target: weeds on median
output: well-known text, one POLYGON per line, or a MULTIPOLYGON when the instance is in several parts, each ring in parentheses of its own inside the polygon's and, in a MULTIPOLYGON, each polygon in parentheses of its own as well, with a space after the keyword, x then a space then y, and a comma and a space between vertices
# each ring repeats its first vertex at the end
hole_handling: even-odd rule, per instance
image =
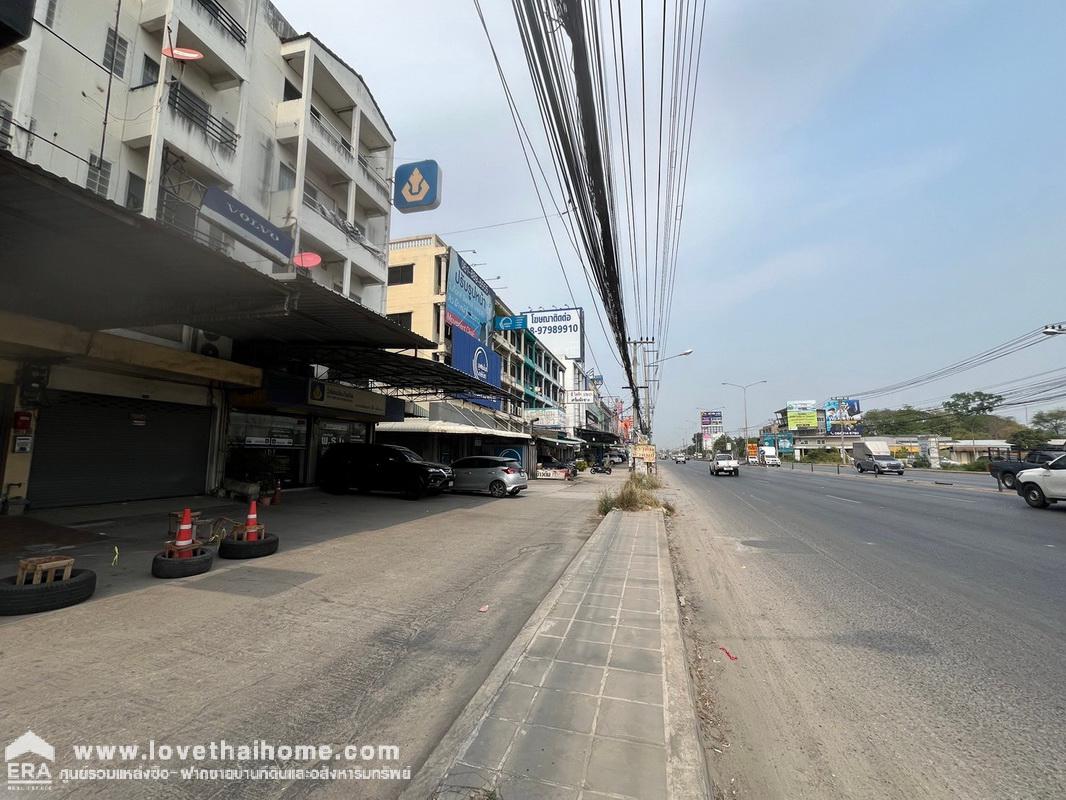
POLYGON ((600 494, 598 502, 598 509, 601 516, 606 516, 613 508, 625 511, 637 511, 662 508, 669 514, 674 514, 673 506, 660 500, 651 490, 662 488, 663 484, 657 476, 633 474, 615 494, 605 490, 600 494))

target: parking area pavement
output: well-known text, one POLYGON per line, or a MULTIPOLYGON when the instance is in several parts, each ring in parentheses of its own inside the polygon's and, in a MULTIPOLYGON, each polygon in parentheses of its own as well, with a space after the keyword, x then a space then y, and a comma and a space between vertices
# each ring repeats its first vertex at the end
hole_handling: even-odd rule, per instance
MULTIPOLYGON (((74 744, 253 742, 396 746, 400 757, 317 765, 416 772, 599 522, 595 501, 601 489, 624 480, 617 476, 583 476, 573 483, 537 481, 517 499, 447 494, 415 502, 388 496, 329 496, 313 491, 287 494, 282 506, 260 509, 260 520, 282 540, 278 554, 257 561, 219 561, 206 574, 168 582, 150 578, 150 561, 166 534, 165 503, 149 513, 109 519, 84 520, 58 519, 101 537, 65 550, 100 574, 97 595, 81 605, 42 614, 0 619, 0 672, 6 679, 0 741, 9 742, 30 729, 56 747, 56 766, 70 766, 74 744)), ((245 776, 200 783, 172 777, 168 784, 82 780, 52 788, 56 797, 397 797, 407 783, 400 775, 259 779, 245 776)), ((205 499, 204 513, 239 517, 244 506, 205 499)), ((111 762, 77 764, 83 767, 130 766, 111 762)), ((4 565, 13 571, 14 555, 4 555, 4 565)))

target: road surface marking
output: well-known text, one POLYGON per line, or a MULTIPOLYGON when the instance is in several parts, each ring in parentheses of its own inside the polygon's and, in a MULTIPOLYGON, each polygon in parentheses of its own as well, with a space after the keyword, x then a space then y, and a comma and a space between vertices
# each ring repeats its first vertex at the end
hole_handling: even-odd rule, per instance
POLYGON ((829 494, 825 494, 824 496, 830 498, 838 500, 855 504, 861 504, 861 501, 858 501, 840 497, 833 495, 829 494))

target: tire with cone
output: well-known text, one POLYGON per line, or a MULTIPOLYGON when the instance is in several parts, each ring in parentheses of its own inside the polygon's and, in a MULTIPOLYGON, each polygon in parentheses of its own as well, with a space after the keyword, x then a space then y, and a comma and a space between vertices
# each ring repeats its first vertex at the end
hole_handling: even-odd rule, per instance
POLYGON ((256 502, 253 498, 250 503, 245 523, 237 525, 219 544, 218 552, 219 558, 236 559, 258 558, 271 555, 277 551, 279 546, 278 536, 266 533, 265 527, 258 522, 256 502))
POLYGON ((154 577, 165 579, 187 577, 208 572, 213 564, 214 552, 209 548, 197 548, 190 557, 182 558, 167 557, 166 553, 159 553, 153 559, 151 571, 154 577))
POLYGON ((176 538, 172 541, 165 541, 164 550, 153 558, 151 571, 153 576, 165 579, 187 577, 207 572, 212 564, 215 553, 201 542, 194 539, 191 509, 187 507, 183 510, 176 538))

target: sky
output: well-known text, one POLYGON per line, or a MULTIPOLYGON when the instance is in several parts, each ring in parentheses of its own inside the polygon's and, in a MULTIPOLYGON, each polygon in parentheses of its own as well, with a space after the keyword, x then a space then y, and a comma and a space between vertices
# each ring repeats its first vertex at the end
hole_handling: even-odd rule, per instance
MULTIPOLYGON (((693 355, 665 363, 654 422, 655 440, 672 447, 697 431, 699 408, 723 408, 728 430, 743 427, 741 392, 721 384, 768 381, 748 390, 748 424, 755 430, 789 399, 820 400, 906 379, 974 354, 1050 322, 1066 320, 1066 105, 1062 101, 1062 76, 1066 74, 1066 4, 1056 0, 997 2, 881 0, 876 3, 714 1, 708 5, 670 335, 660 354, 693 348, 693 355)), ((397 137, 397 163, 434 157, 444 170, 443 203, 435 212, 392 216, 392 236, 438 233, 468 258, 513 309, 571 305, 544 220, 466 231, 541 214, 473 0, 371 3, 328 0, 273 0, 296 28, 316 34, 363 75, 397 137)), ((978 370, 881 398, 873 406, 930 405, 949 395, 1066 366, 1065 335, 978 370)), ((487 22, 521 112, 543 157, 547 156, 510 3, 504 0, 482 0, 487 22)), ((585 306, 590 352, 613 394, 625 384, 616 354, 598 325, 577 259, 556 220, 563 261, 578 304, 585 306)), ((640 13, 636 0, 622 0, 625 16, 640 13)), ((1010 412, 1024 422, 1025 409, 1010 412)))

